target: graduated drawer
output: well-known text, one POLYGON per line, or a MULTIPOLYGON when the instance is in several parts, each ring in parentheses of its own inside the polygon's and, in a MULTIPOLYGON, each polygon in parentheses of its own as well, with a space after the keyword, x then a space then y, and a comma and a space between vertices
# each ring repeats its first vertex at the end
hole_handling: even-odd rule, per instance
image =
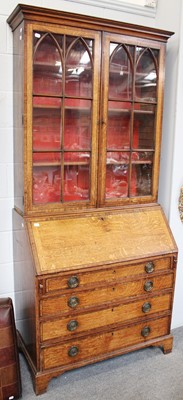
POLYGON ((55 277, 47 278, 45 282, 45 289, 45 293, 57 291, 63 289, 70 289, 78 287, 87 286, 94 286, 103 282, 117 281, 120 279, 127 277, 145 274, 152 274, 150 273, 171 269, 171 257, 159 258, 161 259, 152 260, 150 259, 147 261, 139 263, 132 263, 128 265, 118 266, 120 265, 113 265, 113 266, 95 270, 90 272, 76 272, 65 275, 55 277))
POLYGON ((96 361, 103 358, 108 358, 111 354, 112 356, 123 353, 123 349, 132 346, 146 342, 146 341, 161 337, 169 333, 170 318, 166 316, 155 320, 137 323, 137 324, 108 332, 97 334, 80 339, 73 339, 65 343, 56 345, 42 349, 43 369, 47 369, 77 363, 84 360, 90 360, 96 361))
POLYGON ((84 308, 90 308, 95 306, 109 303, 119 301, 126 297, 131 297, 144 294, 148 292, 151 293, 165 289, 172 288, 173 284, 173 274, 166 274, 157 276, 153 276, 138 280, 134 281, 123 282, 119 284, 112 285, 112 283, 108 286, 98 288, 91 290, 79 291, 73 292, 69 294, 65 293, 61 296, 45 298, 40 300, 40 316, 56 315, 71 312, 71 310, 80 310, 84 308))
POLYGON ((149 317, 149 315, 166 311, 170 311, 171 307, 172 295, 169 293, 159 296, 151 297, 147 300, 142 299, 138 301, 133 302, 115 306, 108 308, 82 314, 80 314, 74 317, 70 316, 62 318, 55 319, 51 321, 43 321, 41 324, 41 338, 42 342, 53 339, 63 338, 67 338, 70 336, 89 331, 106 328, 107 326, 112 325, 121 324, 125 322, 139 318, 145 318, 149 317))

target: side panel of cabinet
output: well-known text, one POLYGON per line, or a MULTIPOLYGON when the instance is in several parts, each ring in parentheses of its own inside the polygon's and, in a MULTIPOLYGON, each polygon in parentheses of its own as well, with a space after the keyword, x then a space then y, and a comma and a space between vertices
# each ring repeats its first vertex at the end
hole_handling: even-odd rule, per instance
POLYGON ((22 211, 24 210, 24 95, 23 97, 24 91, 24 39, 23 41, 24 33, 24 22, 17 27, 14 33, 13 40, 13 95, 14 109, 13 113, 14 133, 14 196, 15 206, 22 211))
POLYGON ((15 211, 13 211, 13 241, 14 263, 15 296, 16 324, 18 331, 23 339, 24 344, 27 352, 31 358, 36 368, 39 368, 39 359, 38 355, 39 349, 37 337, 38 330, 36 320, 37 310, 35 292, 35 271, 33 258, 29 240, 26 229, 26 224, 23 218, 15 211))

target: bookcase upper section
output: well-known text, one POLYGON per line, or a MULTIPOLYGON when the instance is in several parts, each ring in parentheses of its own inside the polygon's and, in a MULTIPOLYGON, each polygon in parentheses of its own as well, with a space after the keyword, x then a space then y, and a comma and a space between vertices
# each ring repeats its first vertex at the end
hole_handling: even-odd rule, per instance
POLYGON ((121 207, 125 205, 145 204, 157 201, 162 117, 165 52, 165 44, 172 33, 118 22, 23 5, 19 5, 7 20, 14 32, 14 90, 14 101, 16 105, 14 116, 15 138, 15 206, 26 215, 54 214, 102 207, 121 207))

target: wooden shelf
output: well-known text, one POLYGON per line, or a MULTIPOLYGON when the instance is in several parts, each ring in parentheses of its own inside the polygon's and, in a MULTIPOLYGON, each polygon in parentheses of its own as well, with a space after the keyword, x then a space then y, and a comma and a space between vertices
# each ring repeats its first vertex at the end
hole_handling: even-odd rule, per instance
MULTIPOLYGON (((110 162, 107 162, 106 165, 129 165, 130 163, 130 161, 127 162, 123 161, 114 161, 110 162)), ((147 160, 147 161, 144 160, 143 162, 142 160, 134 161, 132 159, 131 164, 152 164, 152 161, 147 160)))
POLYGON ((154 149, 150 148, 152 149, 147 148, 149 149, 143 148, 145 149, 140 148, 136 149, 137 148, 133 149, 130 150, 129 146, 127 149, 121 148, 115 148, 117 149, 111 148, 113 149, 107 148, 107 153, 117 153, 115 152, 120 153, 118 152, 127 153, 144 153, 148 152, 149 153, 153 153, 154 151, 154 149))
POLYGON ((46 162, 33 162, 33 167, 37 167, 50 166, 61 166, 61 162, 48 162, 44 161, 46 162))
POLYGON ((133 161, 132 159, 131 163, 134 164, 152 164, 152 161, 148 160, 143 160, 133 161))
POLYGON ((113 113, 114 114, 130 114, 132 109, 109 109, 108 111, 108 115, 113 113))
MULTIPOLYGON (((61 162, 48 162, 44 161, 46 162, 33 162, 33 167, 37 167, 50 166, 60 166, 61 168, 62 164, 61 162)), ((91 165, 87 162, 81 161, 76 162, 78 161, 68 161, 63 163, 64 166, 77 166, 88 165, 88 166, 91 165)))
POLYGON ((132 110, 135 114, 146 114, 150 115, 148 114, 154 115, 155 113, 154 111, 148 110, 138 110, 130 108, 131 109, 109 109, 109 114, 113 113, 117 113, 119 114, 121 113, 130 114, 132 110))
MULTIPOLYGON (((66 110, 70 110, 78 112, 82 111, 86 113, 90 114, 92 109, 91 108, 87 108, 79 107, 70 106, 68 107, 68 106, 63 108, 66 110)), ((61 104, 60 106, 50 105, 43 104, 43 105, 38 104, 37 106, 37 104, 32 106, 34 107, 32 108, 37 109, 56 109, 61 110, 61 104)), ((57 97, 60 98, 60 96, 57 97)), ((37 96, 36 94, 35 96, 37 96)))

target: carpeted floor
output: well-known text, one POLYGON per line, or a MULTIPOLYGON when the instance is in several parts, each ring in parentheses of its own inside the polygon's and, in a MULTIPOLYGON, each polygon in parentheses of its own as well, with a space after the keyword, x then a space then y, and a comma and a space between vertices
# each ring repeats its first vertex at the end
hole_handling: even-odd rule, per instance
POLYGON ((48 388, 47 393, 37 397, 34 393, 29 371, 22 355, 20 355, 22 383, 23 390, 22 395, 23 400, 31 400, 35 399, 46 400, 140 400, 183 400, 183 328, 173 329, 174 341, 174 347, 172 353, 164 355, 160 348, 149 348, 131 353, 92 365, 68 372, 50 381, 48 388))

